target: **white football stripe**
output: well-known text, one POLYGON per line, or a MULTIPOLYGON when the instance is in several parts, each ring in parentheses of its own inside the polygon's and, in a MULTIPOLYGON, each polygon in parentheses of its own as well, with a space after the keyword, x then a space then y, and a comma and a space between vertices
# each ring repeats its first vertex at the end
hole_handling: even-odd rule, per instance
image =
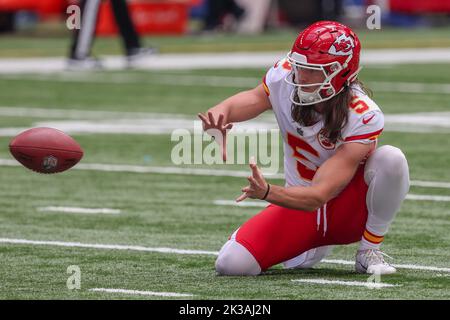
MULTIPOLYGON (((80 163, 71 169, 80 170, 115 172, 140 173, 151 173, 174 174, 187 175, 210 176, 237 177, 246 177, 249 175, 249 171, 230 170, 216 170, 196 168, 192 168, 170 167, 166 166, 162 167, 113 164, 85 163, 80 163)), ((450 183, 437 181, 419 181, 414 180, 410 181, 411 186, 413 186, 450 189, 450 183)), ((21 164, 14 160, 10 159, 0 159, 0 166, 21 166, 21 164)), ((267 178, 274 179, 284 179, 284 174, 268 174, 262 167, 262 172, 267 178)))
POLYGON ((166 118, 177 119, 194 119, 194 116, 174 114, 159 113, 139 112, 108 111, 106 110, 90 110, 68 109, 59 109, 51 107, 45 108, 24 107, 16 106, 0 106, 0 115, 4 116, 19 117, 29 117, 51 119, 51 118, 70 119, 78 120, 83 119, 92 119, 96 120, 103 119, 143 119, 141 118, 152 119, 166 118))
MULTIPOLYGON (((70 134, 90 134, 94 133, 115 134, 170 134, 177 129, 193 130, 195 121, 199 121, 194 115, 178 115, 161 113, 98 111, 66 109, 68 110, 54 109, 16 107, 0 106, 0 115, 11 116, 43 118, 47 121, 33 122, 32 126, 43 126, 56 128, 70 134), (48 121, 52 119, 59 119, 54 121, 48 121)), ((422 113, 400 114, 385 114, 385 130, 399 132, 432 132, 445 133, 450 131, 450 112, 426 112, 422 113)), ((254 120, 236 123, 231 132, 239 130, 278 129, 275 118, 266 115, 254 120)), ((0 136, 13 136, 28 128, 20 127, 2 127, 0 131, 0 136)))
POLYGON ((121 213, 121 210, 117 209, 103 208, 89 208, 75 207, 53 206, 49 206, 45 207, 38 207, 37 209, 38 211, 51 212, 77 213, 88 214, 109 214, 116 215, 121 213))
POLYGON ((450 94, 450 84, 446 83, 438 83, 434 84, 430 83, 424 83, 402 82, 368 82, 367 84, 372 90, 380 92, 392 92, 415 93, 423 93, 436 94, 434 93, 443 94, 450 94))
POLYGON ((354 286, 359 286, 373 288, 374 288, 397 287, 401 285, 382 283, 369 282, 349 281, 332 280, 320 279, 293 279, 292 282, 306 283, 311 284, 333 285, 354 286))
MULTIPOLYGON (((163 74, 143 77, 135 74, 114 74, 102 73, 98 74, 72 73, 63 72, 51 74, 13 74, 1 75, 1 79, 16 80, 48 81, 55 82, 84 83, 107 83, 111 84, 134 83, 145 83, 163 85, 172 85, 175 83, 179 86, 196 86, 219 87, 247 88, 256 86, 261 82, 261 78, 255 77, 210 76, 205 75, 163 74)), ((372 81, 367 83, 368 87, 379 92, 425 93, 434 94, 450 94, 450 84, 444 83, 436 83, 400 82, 384 82, 372 81)))
MULTIPOLYGON (((80 163, 70 169, 93 171, 116 172, 139 173, 171 174, 206 176, 246 177, 250 174, 248 171, 226 170, 216 170, 196 168, 168 167, 145 166, 129 165, 101 164, 95 163, 80 163)), ((14 160, 8 159, 0 159, 0 166, 21 166, 21 164, 14 160)), ((280 179, 284 178, 284 174, 268 174, 263 167, 262 171, 266 176, 267 178, 280 179)))
POLYGON ((244 200, 246 201, 237 202, 233 200, 215 200, 212 202, 216 205, 229 206, 248 207, 265 207, 269 204, 267 202, 261 201, 250 201, 244 200))
POLYGON ((450 183, 448 182, 429 181, 413 180, 411 181, 410 182, 411 186, 424 187, 437 188, 441 188, 450 189, 450 183))
POLYGON ((406 199, 407 200, 411 200, 428 201, 447 202, 449 202, 450 200, 450 196, 429 195, 412 194, 407 194, 406 199))
MULTIPOLYGON (((139 69, 150 70, 178 70, 230 68, 269 68, 277 61, 285 57, 287 52, 275 51, 277 52, 241 52, 205 53, 158 54, 154 55, 140 65, 139 69)), ((361 55, 361 63, 364 65, 379 65, 413 63, 450 62, 450 48, 421 48, 419 56, 416 48, 397 48, 395 49, 366 49, 361 55)), ((51 57, 49 58, 8 58, 0 59, 0 73, 46 73, 61 72, 66 70, 66 58, 62 57, 51 57)), ((108 56, 101 59, 106 70, 120 70, 126 67, 125 59, 120 56, 108 56)))
MULTIPOLYGON (((75 242, 50 241, 32 240, 22 239, 0 238, 0 243, 23 245, 32 245, 55 246, 65 247, 88 248, 96 249, 117 250, 125 250, 143 252, 169 253, 174 254, 201 255, 208 255, 217 256, 219 251, 188 250, 184 249, 164 248, 145 247, 141 246, 129 245, 105 244, 91 244, 75 242)), ((429 266, 414 265, 408 264, 403 265, 401 264, 394 264, 393 266, 397 268, 411 269, 416 270, 425 271, 450 272, 450 268, 429 266)), ((323 259, 321 263, 327 263, 345 265, 353 265, 354 261, 323 259)))
POLYGON ((1 75, 0 79, 17 80, 49 81, 54 82, 83 83, 102 83, 111 84, 134 83, 145 84, 172 85, 175 83, 179 86, 192 86, 221 87, 244 88, 256 87, 262 80, 261 78, 241 77, 212 76, 196 75, 184 75, 180 74, 174 75, 158 75, 145 77, 126 74, 89 74, 91 75, 72 73, 56 73, 47 75, 1 75))
POLYGON ((116 293, 126 294, 137 295, 153 296, 172 297, 192 297, 195 295, 191 294, 178 293, 166 292, 161 292, 145 291, 131 290, 123 289, 101 288, 91 288, 93 289, 89 289, 89 291, 97 292, 116 293))
MULTIPOLYGON (((267 202, 257 201, 245 200, 241 202, 237 202, 233 200, 225 200, 219 199, 221 200, 213 200, 213 204, 217 205, 226 206, 250 207, 265 207, 269 204, 267 202)), ((450 201, 450 196, 443 196, 425 195, 411 194, 406 195, 406 200, 432 201, 441 202, 446 202, 450 201)))
MULTIPOLYGON (((448 272, 450 273, 450 268, 441 267, 427 266, 416 265, 408 264, 390 264, 396 268, 401 269, 408 269, 426 271, 448 272)), ((354 261, 350 261, 337 259, 324 259, 320 261, 322 262, 321 263, 331 264, 348 265, 354 265, 355 263, 354 261)))
POLYGON ((214 251, 194 250, 174 249, 170 248, 158 247, 147 247, 131 245, 102 244, 94 244, 74 242, 50 241, 39 241, 22 239, 18 239, 0 238, 0 243, 15 244, 32 245, 55 246, 65 247, 84 248, 100 249, 115 250, 125 250, 145 252, 168 253, 180 254, 195 255, 216 255, 219 253, 214 251))

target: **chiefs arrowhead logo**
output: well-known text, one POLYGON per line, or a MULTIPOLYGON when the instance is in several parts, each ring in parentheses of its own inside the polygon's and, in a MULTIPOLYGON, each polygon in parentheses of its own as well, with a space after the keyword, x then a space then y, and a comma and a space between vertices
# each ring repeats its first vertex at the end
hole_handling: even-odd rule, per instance
POLYGON ((319 143, 324 149, 328 150, 332 150, 335 148, 335 144, 330 141, 327 137, 323 128, 317 135, 317 139, 319 143))
POLYGON ((342 56, 351 55, 353 52, 353 48, 355 47, 354 43, 353 38, 344 34, 341 34, 334 42, 330 47, 328 52, 329 54, 342 56))

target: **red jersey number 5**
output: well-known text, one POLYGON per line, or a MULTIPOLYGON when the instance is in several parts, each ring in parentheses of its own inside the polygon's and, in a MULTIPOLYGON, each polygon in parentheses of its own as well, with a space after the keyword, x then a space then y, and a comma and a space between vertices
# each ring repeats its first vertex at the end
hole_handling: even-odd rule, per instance
POLYGON ((297 160, 297 170, 301 178, 305 180, 311 181, 316 173, 317 169, 315 170, 309 168, 298 160, 302 160, 311 161, 307 157, 300 152, 300 150, 306 151, 314 156, 319 157, 319 153, 311 146, 307 142, 300 138, 291 134, 288 131, 287 136, 287 141, 289 145, 294 151, 293 155, 297 160))

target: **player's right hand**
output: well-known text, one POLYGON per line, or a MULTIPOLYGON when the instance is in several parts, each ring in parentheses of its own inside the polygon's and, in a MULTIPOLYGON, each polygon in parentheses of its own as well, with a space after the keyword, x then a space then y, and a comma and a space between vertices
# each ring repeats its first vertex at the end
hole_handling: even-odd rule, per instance
POLYGON ((233 125, 232 123, 224 123, 224 115, 220 113, 216 119, 212 112, 208 112, 207 115, 200 113, 199 112, 198 116, 202 121, 203 125, 203 129, 214 138, 221 147, 223 161, 226 161, 226 140, 227 130, 231 129, 233 125))

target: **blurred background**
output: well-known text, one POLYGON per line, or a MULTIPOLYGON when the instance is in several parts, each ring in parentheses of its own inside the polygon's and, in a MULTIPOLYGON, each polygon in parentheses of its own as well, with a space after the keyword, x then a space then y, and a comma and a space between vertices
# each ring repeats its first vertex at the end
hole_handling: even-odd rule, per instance
MULTIPOLYGON (((85 290, 106 287, 193 293, 200 299, 375 299, 449 299, 448 265, 450 198, 450 0, 166 0, 121 0, 85 0, 81 17, 81 31, 68 29, 77 22, 72 6, 80 2, 63 0, 0 0, 0 146, 0 237, 0 277, 2 281, 0 299, 125 298, 85 290), (385 113, 385 128, 378 143, 398 146, 406 155, 410 168, 411 190, 386 239, 383 249, 401 263, 445 268, 438 272, 403 269, 395 278, 396 287, 381 291, 336 287, 292 286, 292 274, 275 269, 271 276, 254 279, 224 279, 213 274, 214 256, 176 255, 154 252, 103 251, 55 246, 51 241, 148 246, 218 251, 232 231, 260 210, 260 202, 237 207, 233 200, 238 196, 248 174, 249 150, 245 149, 245 164, 222 164, 192 163, 192 153, 185 156, 191 163, 175 164, 171 156, 175 143, 171 133, 180 128, 192 131, 197 115, 237 92, 257 86, 269 68, 289 51, 299 31, 308 24, 321 19, 337 20, 353 27, 362 42, 362 70, 359 77, 374 93, 373 98, 385 113), (84 149, 84 158, 73 170, 55 175, 39 175, 24 168, 9 155, 8 144, 15 135, 31 127, 54 127, 72 135, 84 149), (83 269, 83 290, 69 291, 66 287, 66 267, 78 263, 83 269), (120 210, 120 214, 83 213, 85 208, 120 210)), ((328 277, 332 279, 366 281, 366 276, 351 274, 356 246, 337 247, 331 258, 345 263, 323 264, 316 271, 297 273, 296 277, 328 277)), ((258 161, 263 169, 280 169, 270 177, 276 184, 283 184, 282 147, 278 136, 277 152, 265 150, 276 157, 271 163, 258 161)), ((257 118, 233 127, 276 129, 278 124, 270 111, 257 118)))
MULTIPOLYGON (((136 31, 149 43, 158 47, 160 52, 241 50, 285 50, 289 47, 293 34, 303 27, 315 21, 325 19, 340 21, 364 32, 368 31, 366 21, 370 15, 367 11, 368 6, 376 5, 380 8, 381 28, 399 30, 437 30, 450 26, 450 0, 305 0, 298 1, 282 0, 128 0, 128 9, 136 31), (235 35, 248 35, 243 41, 235 41, 235 35), (219 37, 223 41, 207 43, 213 37, 219 37)), ((69 5, 80 3, 75 0, 0 0, 0 32, 2 39, 0 56, 57 55, 66 54, 63 39, 67 40, 71 31, 66 28, 66 21, 70 15, 65 11, 69 5), (40 39, 39 45, 30 39, 40 39)), ((101 39, 94 49, 103 54, 117 53, 119 44, 111 39, 117 36, 118 31, 111 8, 111 1, 101 1, 95 34, 101 39)), ((374 32, 369 36, 379 41, 364 43, 367 47, 404 46, 411 46, 411 40, 400 35, 396 37, 390 35, 382 36, 374 32)), ((450 41, 448 29, 444 29, 442 36, 423 37, 414 45, 421 46, 448 46, 450 41)))

